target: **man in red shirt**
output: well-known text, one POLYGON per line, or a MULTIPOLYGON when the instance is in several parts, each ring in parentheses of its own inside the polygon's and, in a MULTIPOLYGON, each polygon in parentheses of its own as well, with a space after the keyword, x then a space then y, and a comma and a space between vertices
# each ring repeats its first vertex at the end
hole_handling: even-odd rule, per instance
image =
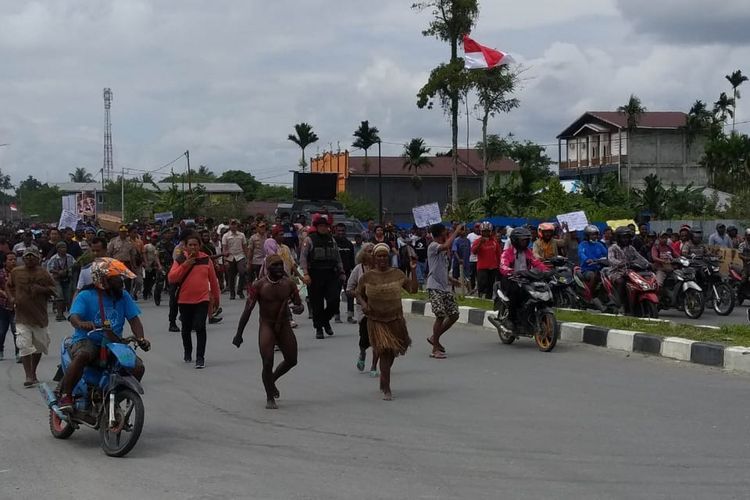
POLYGON ((477 256, 477 284, 478 294, 480 297, 491 298, 494 284, 498 278, 502 248, 494 236, 492 224, 488 222, 483 222, 480 227, 481 237, 475 240, 471 247, 471 253, 477 256))

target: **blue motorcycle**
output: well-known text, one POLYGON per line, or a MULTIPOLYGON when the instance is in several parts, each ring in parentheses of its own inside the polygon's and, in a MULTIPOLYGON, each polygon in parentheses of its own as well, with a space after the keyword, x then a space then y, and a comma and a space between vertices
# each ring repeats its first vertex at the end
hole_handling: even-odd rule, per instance
MULTIPOLYGON (((131 374, 136 365, 135 349, 140 341, 134 337, 119 338, 107 329, 99 328, 88 332, 88 337, 101 344, 97 361, 84 369, 83 376, 74 388, 72 396, 75 403, 72 411, 61 411, 57 404, 60 389, 59 383, 71 362, 69 351, 70 337, 63 340, 61 348, 61 363, 53 380, 59 384, 54 392, 46 383, 40 384, 39 389, 49 409, 49 425, 52 435, 58 439, 67 439, 82 425, 99 430, 101 447, 107 456, 122 457, 132 450, 139 438, 144 424, 144 405, 140 395, 144 392, 140 382, 131 374)), ((142 345, 145 351, 148 345, 142 345)))

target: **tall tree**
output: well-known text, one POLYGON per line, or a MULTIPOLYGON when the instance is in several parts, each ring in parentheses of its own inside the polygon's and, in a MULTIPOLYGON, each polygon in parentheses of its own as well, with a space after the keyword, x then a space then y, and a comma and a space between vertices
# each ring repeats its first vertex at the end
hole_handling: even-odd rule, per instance
MULTIPOLYGON (((360 126, 354 131, 353 135, 355 139, 352 144, 352 147, 361 149, 365 152, 365 157, 363 167, 365 173, 369 173, 369 167, 368 152, 369 148, 376 144, 380 141, 379 130, 375 127, 369 127, 369 121, 366 120, 361 122, 360 126)), ((367 177, 365 177, 365 191, 367 191, 367 177)))
POLYGON ((439 96, 443 109, 450 112, 452 137, 452 152, 453 158, 451 203, 457 205, 459 200, 458 185, 458 113, 461 95, 469 82, 462 58, 458 58, 458 46, 463 35, 470 33, 479 11, 478 0, 430 0, 413 3, 412 8, 418 11, 430 10, 433 18, 422 33, 426 37, 434 37, 448 43, 450 47, 450 60, 448 64, 441 64, 432 71, 427 82, 419 92, 417 104, 419 108, 431 107, 431 98, 439 96))
POLYGON ((631 94, 626 104, 619 107, 617 111, 625 115, 627 123, 627 171, 628 169, 627 184, 629 188, 631 184, 631 150, 632 136, 640 121, 642 114, 647 111, 638 97, 633 94, 631 94))
MULTIPOLYGON (((481 113, 482 133, 483 150, 486 149, 488 138, 487 132, 489 119, 500 113, 507 113, 520 105, 519 99, 509 97, 514 91, 517 85, 518 73, 512 72, 505 66, 485 70, 478 70, 470 73, 472 82, 476 92, 478 100, 475 109, 481 113)), ((483 155, 483 172, 482 195, 486 194, 489 175, 489 166, 494 159, 487 155, 483 155)))
POLYGON ((314 133, 311 125, 304 122, 294 125, 295 134, 288 134, 288 140, 296 144, 301 148, 302 154, 300 162, 300 166, 303 173, 307 165, 305 158, 305 151, 306 147, 318 141, 319 140, 318 136, 314 133))
POLYGON ((738 88, 743 82, 748 81, 748 77, 742 74, 741 70, 737 70, 729 75, 724 76, 729 82, 732 87, 733 91, 733 97, 732 132, 734 132, 736 123, 736 113, 737 101, 741 98, 738 88))
MULTIPOLYGON (((412 174, 412 184, 415 190, 420 191, 422 181, 419 174, 422 169, 433 166, 433 164, 429 157, 425 156, 430 153, 430 149, 425 144, 423 138, 413 138, 410 142, 405 144, 402 155, 403 160, 403 168, 412 174)), ((420 202, 418 195, 418 205, 420 202)))
POLYGON ((88 172, 85 168, 81 167, 77 167, 74 171, 69 173, 69 177, 71 182, 80 183, 90 183, 95 181, 92 174, 88 172))
POLYGON ((719 97, 719 98, 714 104, 714 114, 716 117, 716 119, 723 123, 727 121, 727 117, 734 118, 734 112, 735 102, 733 98, 729 98, 725 92, 722 92, 719 97))

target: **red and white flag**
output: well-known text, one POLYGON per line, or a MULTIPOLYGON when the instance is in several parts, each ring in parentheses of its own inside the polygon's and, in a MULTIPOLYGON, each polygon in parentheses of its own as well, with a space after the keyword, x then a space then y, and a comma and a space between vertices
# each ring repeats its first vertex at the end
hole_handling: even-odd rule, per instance
POLYGON ((10 211, 14 212, 18 211, 17 206, 15 203, 10 203, 9 207, 10 209, 10 211))
POLYGON ((463 38, 465 69, 488 69, 504 65, 513 62, 512 57, 507 53, 481 45, 465 34, 463 38))

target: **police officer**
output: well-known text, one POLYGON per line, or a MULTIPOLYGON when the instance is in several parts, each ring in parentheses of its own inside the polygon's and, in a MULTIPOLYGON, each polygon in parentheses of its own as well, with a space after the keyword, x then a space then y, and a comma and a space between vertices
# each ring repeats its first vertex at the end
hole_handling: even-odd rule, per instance
POLYGON ((314 214, 312 221, 315 231, 310 233, 303 243, 300 259, 300 265, 304 274, 303 281, 307 285, 313 316, 313 324, 316 331, 316 339, 324 339, 323 331, 330 336, 334 333, 329 322, 339 311, 339 298, 342 284, 346 278, 337 244, 330 232, 330 222, 327 214, 314 214))

